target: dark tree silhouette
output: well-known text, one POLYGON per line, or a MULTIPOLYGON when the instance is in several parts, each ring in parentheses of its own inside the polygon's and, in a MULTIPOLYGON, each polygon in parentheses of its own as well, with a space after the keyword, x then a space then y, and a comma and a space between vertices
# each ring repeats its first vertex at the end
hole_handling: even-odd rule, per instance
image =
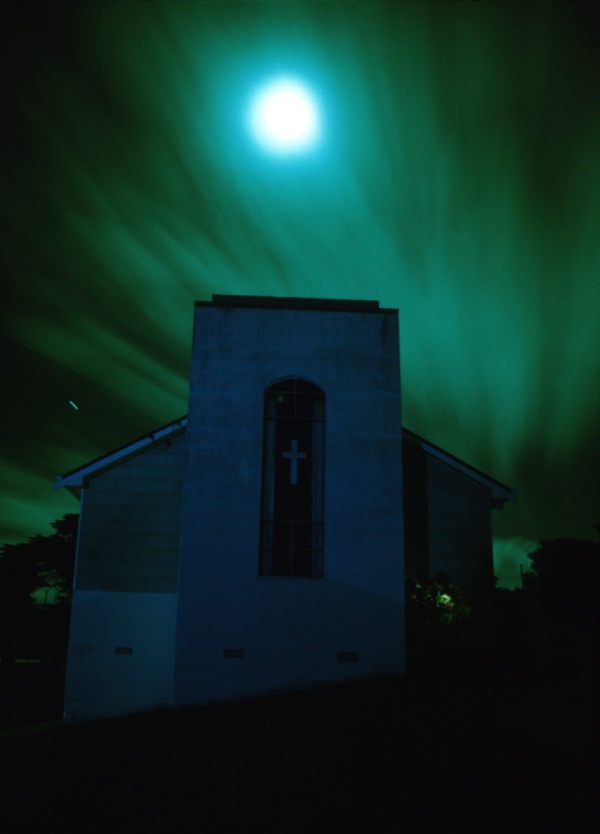
POLYGON ((50 645, 54 628, 58 628, 62 640, 70 608, 79 516, 75 514, 68 514, 51 523, 56 532, 48 536, 38 535, 30 538, 28 542, 16 544, 4 544, 0 549, 0 657, 5 661, 25 652, 30 653, 43 644, 50 645), (35 605, 32 595, 35 591, 46 588, 56 590, 58 604, 50 606, 35 605))
POLYGON ((0 600, 4 608, 29 610, 33 603, 32 595, 34 591, 46 588, 53 588, 58 592, 57 600, 61 602, 69 602, 71 597, 79 518, 79 514, 66 514, 63 518, 50 523, 56 532, 48 536, 38 535, 30 538, 28 542, 16 544, 5 544, 0 547, 0 600))
POLYGON ((539 548, 529 554, 532 564, 529 571, 523 576, 523 586, 528 596, 532 597, 546 609, 554 606, 556 614, 580 620, 597 615, 600 554, 600 544, 588 540, 566 539, 542 540, 539 548))
POLYGON ((412 670, 432 668, 439 669, 441 665, 458 668, 470 648, 468 633, 470 629, 474 602, 463 590, 454 584, 448 575, 440 572, 424 581, 410 576, 405 578, 406 644, 408 668, 412 670))
POLYGON ((70 608, 79 515, 68 514, 52 523, 55 532, 48 536, 35 535, 25 543, 3 545, 0 549, 0 694, 0 726, 57 718, 61 716, 70 618, 70 608), (55 604, 35 604, 32 595, 36 590, 54 589, 55 604))
POLYGON ((548 669, 553 669, 562 677, 579 681, 581 688, 589 690, 597 686, 599 654, 598 625, 598 571, 600 559, 600 544, 587 540, 558 539, 541 541, 540 547, 528 555, 532 562, 531 569, 523 576, 523 588, 519 595, 519 616, 521 640, 530 660, 548 669))

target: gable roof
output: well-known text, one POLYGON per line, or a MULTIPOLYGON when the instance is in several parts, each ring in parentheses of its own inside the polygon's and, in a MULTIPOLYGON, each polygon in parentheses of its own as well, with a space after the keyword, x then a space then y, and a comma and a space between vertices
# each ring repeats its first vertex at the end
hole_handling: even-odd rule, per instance
MULTIPOLYGON (((178 435, 186 431, 188 419, 186 415, 137 439, 91 461, 55 479, 54 489, 65 487, 77 497, 79 497, 81 488, 86 486, 86 480, 162 442, 172 436, 178 435)), ((403 441, 419 446, 427 454, 453 469, 483 487, 490 489, 493 507, 500 509, 507 500, 518 502, 517 491, 501 483, 403 427, 402 432, 403 441)))
POLYGON ((491 489, 492 507, 501 509, 505 501, 510 500, 517 503, 518 499, 518 494, 517 490, 509 487, 494 479, 409 430, 403 427, 402 432, 403 440, 419 447, 428 455, 455 470, 479 485, 491 489))
POLYGON ((80 489, 85 486, 87 478, 94 476, 132 457, 153 446, 157 445, 170 437, 183 433, 187 426, 187 415, 144 435, 137 439, 91 461, 61 476, 57 476, 54 486, 55 490, 64 486, 78 498, 80 489))

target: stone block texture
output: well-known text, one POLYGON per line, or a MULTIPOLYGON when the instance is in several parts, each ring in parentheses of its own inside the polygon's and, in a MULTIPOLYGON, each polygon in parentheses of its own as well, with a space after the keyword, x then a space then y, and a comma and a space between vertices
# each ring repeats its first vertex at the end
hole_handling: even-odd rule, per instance
POLYGON ((90 478, 82 496, 76 582, 75 590, 159 593, 176 593, 182 499, 186 459, 186 434, 182 433, 138 454, 129 461, 110 468, 90 478))

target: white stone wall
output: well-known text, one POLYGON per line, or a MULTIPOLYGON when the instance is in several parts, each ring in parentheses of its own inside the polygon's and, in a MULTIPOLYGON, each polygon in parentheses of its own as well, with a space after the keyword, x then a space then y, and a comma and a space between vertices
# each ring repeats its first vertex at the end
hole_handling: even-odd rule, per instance
POLYGON ((186 435, 180 434, 90 478, 82 497, 76 582, 76 590, 106 590, 111 591, 176 593, 183 483, 185 475, 186 449, 186 435))
POLYGON ((82 497, 74 595, 72 608, 65 693, 65 720, 71 722, 113 716, 172 704, 172 695, 176 600, 182 495, 186 455, 186 436, 180 434, 90 478, 82 497))
POLYGON ((136 593, 95 591, 76 591, 73 598, 65 696, 65 721, 69 723, 110 717, 168 706, 172 703, 173 655, 175 632, 176 594, 136 593))

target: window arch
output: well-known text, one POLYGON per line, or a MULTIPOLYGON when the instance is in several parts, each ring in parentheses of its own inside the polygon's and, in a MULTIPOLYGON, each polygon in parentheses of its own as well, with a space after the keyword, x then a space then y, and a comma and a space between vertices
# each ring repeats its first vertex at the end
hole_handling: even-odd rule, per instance
POLYGON ((317 578, 323 576, 324 441, 325 395, 321 388, 306 379, 295 377, 276 381, 265 390, 264 407, 262 495, 260 556, 259 575, 266 576, 317 578))

